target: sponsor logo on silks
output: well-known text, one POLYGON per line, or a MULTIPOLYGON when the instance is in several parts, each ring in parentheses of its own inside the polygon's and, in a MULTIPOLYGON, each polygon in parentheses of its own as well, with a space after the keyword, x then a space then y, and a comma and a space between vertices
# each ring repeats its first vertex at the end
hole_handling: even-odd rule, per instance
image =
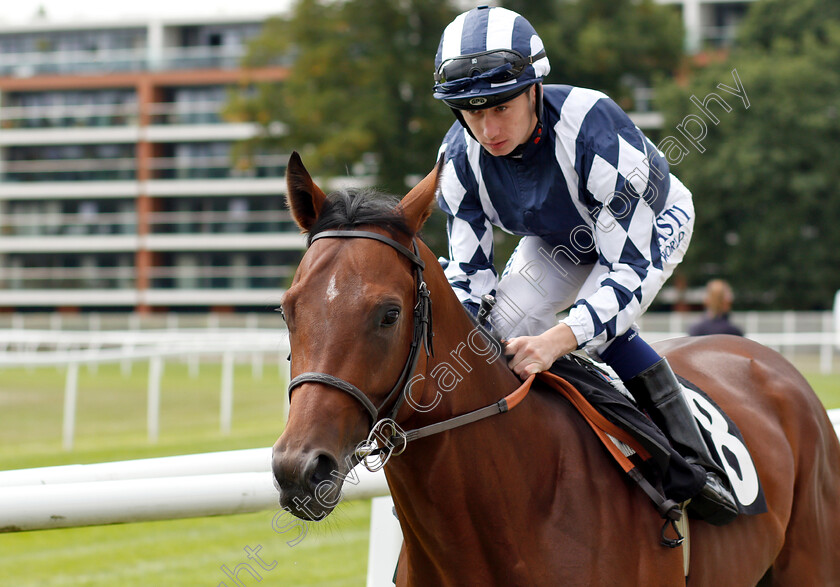
POLYGON ((487 98, 483 97, 476 97, 471 99, 470 99, 469 103, 473 106, 480 106, 486 103, 487 102, 487 98))

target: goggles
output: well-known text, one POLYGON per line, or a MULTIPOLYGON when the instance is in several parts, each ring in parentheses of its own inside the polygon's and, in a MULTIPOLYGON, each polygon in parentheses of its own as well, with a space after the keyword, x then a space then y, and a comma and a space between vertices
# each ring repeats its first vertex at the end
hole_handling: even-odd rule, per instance
POLYGON ((498 49, 460 56, 443 61, 434 74, 435 83, 442 84, 466 78, 472 78, 478 76, 492 83, 503 83, 517 78, 527 66, 547 56, 545 50, 541 50, 538 54, 526 57, 514 50, 498 49))

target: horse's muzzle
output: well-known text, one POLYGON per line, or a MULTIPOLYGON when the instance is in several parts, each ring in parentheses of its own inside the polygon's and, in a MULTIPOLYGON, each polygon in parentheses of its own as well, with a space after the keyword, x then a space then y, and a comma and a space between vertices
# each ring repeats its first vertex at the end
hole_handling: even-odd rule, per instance
POLYGON ((337 459, 322 450, 304 451, 294 451, 275 445, 273 452, 272 465, 275 483, 280 494, 279 499, 280 505, 294 515, 305 520, 320 520, 329 514, 337 504, 341 495, 341 479, 337 459))

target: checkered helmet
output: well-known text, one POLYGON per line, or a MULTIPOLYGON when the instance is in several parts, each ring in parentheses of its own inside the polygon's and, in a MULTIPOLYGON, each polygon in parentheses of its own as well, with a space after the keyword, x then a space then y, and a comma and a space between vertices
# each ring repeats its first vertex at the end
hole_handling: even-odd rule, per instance
POLYGON ((478 110, 492 107, 516 97, 533 84, 541 82, 551 69, 542 41, 530 23, 516 12, 500 7, 480 6, 458 16, 443 32, 435 61, 435 76, 434 97, 456 110, 478 110))

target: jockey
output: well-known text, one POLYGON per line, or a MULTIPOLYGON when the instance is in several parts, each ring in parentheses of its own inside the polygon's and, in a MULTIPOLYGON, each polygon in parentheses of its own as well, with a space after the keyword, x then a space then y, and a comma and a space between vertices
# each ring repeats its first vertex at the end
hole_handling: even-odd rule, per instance
POLYGON ((520 378, 548 369, 556 359, 581 348, 595 358, 608 364, 677 448, 698 471, 698 493, 687 506, 691 514, 716 524, 728 523, 739 511, 723 471, 712 460, 679 382, 667 362, 642 339, 635 324, 683 257, 692 235, 694 212, 691 194, 670 171, 666 159, 612 100, 598 91, 562 85, 542 85, 550 67, 543 43, 529 22, 519 14, 500 7, 481 6, 458 16, 443 32, 435 62, 434 96, 451 108, 457 120, 446 134, 440 151, 446 156, 437 203, 448 216, 449 258, 440 261, 460 301, 475 315, 483 295, 490 294, 497 300, 488 322, 506 340, 510 366, 520 378), (493 226, 522 237, 499 279, 493 264, 493 226), (569 314, 558 322, 557 313, 566 310, 569 314))

